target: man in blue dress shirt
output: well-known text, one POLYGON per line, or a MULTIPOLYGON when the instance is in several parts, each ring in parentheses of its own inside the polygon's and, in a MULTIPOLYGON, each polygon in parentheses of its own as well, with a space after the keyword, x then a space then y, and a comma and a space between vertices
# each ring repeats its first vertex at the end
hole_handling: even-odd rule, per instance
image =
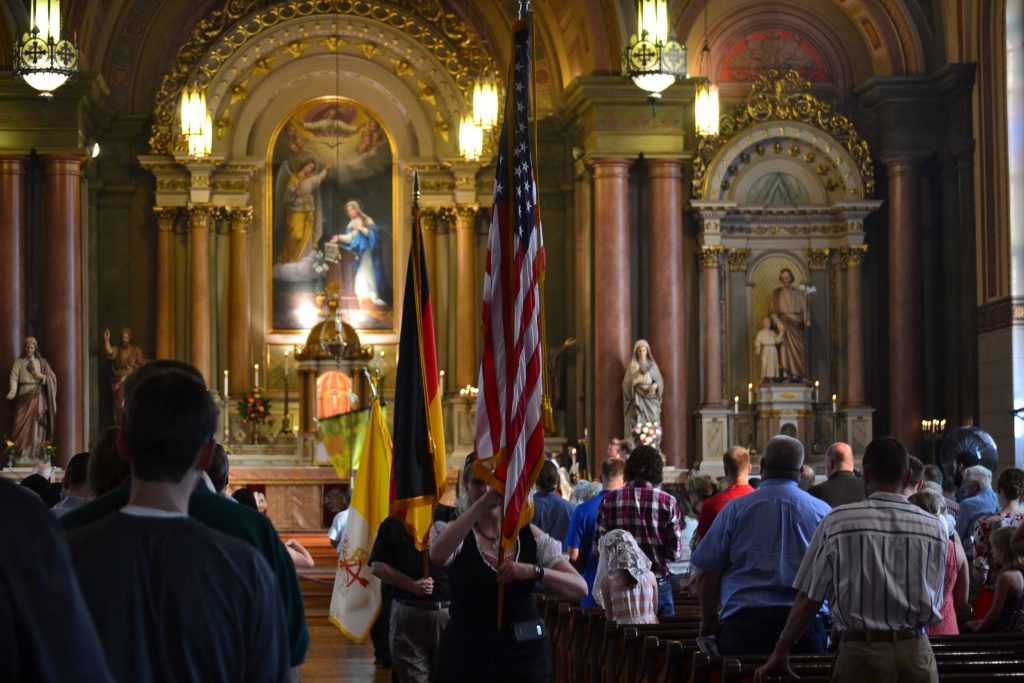
POLYGON ((567 549, 565 542, 571 516, 573 512, 574 506, 555 492, 560 482, 558 467, 552 460, 545 460, 536 482, 533 500, 534 510, 533 524, 561 543, 563 552, 567 549))
MULTIPOLYGON (((831 510, 828 504, 800 490, 798 480, 804 456, 803 444, 791 437, 776 436, 766 445, 762 483, 756 491, 727 503, 692 556, 691 563, 702 570, 699 582, 701 613, 700 636, 715 636, 720 654, 770 654, 797 595, 792 586, 803 557, 820 522, 831 510)), ((824 627, 820 617, 807 629, 794 648, 798 652, 825 652, 826 640, 824 627)))

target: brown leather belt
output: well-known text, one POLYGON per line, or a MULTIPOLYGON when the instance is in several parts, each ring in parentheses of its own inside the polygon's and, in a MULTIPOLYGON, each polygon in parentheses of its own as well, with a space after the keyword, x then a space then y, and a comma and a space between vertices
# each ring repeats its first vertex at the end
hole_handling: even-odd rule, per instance
POLYGON ((439 611, 450 607, 450 601, 432 601, 401 598, 395 598, 395 601, 405 606, 431 611, 439 611))
POLYGON ((922 627, 916 627, 901 630, 881 631, 844 631, 839 633, 839 641, 880 642, 897 642, 922 637, 924 631, 922 627))

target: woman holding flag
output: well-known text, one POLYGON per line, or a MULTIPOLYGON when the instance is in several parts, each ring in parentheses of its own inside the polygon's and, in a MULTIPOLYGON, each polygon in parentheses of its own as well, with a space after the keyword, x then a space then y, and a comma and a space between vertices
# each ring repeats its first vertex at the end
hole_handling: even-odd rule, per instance
POLYGON ((491 671, 487 678, 494 681, 541 682, 553 680, 551 644, 531 594, 538 581, 550 592, 570 600, 579 600, 587 594, 586 583, 562 553, 560 541, 552 538, 531 524, 523 527, 513 547, 505 551, 503 564, 498 565, 500 495, 472 474, 473 459, 470 455, 463 473, 463 484, 469 495, 470 507, 450 524, 437 523, 431 533, 430 558, 433 563, 447 567, 451 588, 450 621, 441 639, 439 681, 446 683, 481 680, 482 672, 491 671), (504 586, 503 626, 497 626, 499 583, 504 586))

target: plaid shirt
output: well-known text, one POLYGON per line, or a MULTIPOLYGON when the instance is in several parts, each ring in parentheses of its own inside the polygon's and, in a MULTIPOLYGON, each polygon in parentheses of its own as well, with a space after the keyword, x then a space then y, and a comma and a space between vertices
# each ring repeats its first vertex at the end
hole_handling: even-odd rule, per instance
POLYGON ((658 577, 667 577, 669 573, 668 563, 681 560, 681 538, 680 515, 675 499, 669 494, 647 482, 635 481, 620 489, 606 492, 599 509, 595 539, 595 548, 600 538, 607 532, 616 529, 622 529, 632 534, 643 551, 652 562, 652 570, 658 577))

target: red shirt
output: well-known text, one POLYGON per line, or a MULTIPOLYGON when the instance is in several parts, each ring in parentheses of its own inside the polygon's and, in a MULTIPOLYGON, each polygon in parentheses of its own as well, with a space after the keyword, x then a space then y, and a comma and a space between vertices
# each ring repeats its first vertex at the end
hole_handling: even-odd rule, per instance
POLYGON ((701 509, 697 528, 694 534, 696 538, 701 538, 707 533, 721 509, 730 501, 736 498, 752 493, 755 489, 747 484, 736 484, 728 487, 723 491, 705 501, 701 509))

